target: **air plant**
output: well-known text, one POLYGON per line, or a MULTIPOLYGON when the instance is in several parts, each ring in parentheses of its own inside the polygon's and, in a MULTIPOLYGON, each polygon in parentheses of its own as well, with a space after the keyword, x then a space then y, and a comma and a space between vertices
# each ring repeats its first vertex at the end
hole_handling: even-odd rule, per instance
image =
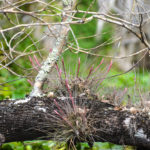
POLYGON ((108 74, 112 65, 112 60, 110 63, 107 70, 104 74, 103 77, 99 76, 99 80, 94 76, 104 62, 104 59, 102 59, 97 67, 91 66, 87 75, 85 78, 81 78, 80 75, 80 69, 81 63, 79 57, 77 68, 77 70, 74 77, 72 79, 69 75, 68 77, 66 70, 64 60, 61 61, 63 70, 59 68, 58 64, 55 64, 55 68, 57 72, 58 76, 58 79, 60 84, 50 91, 54 93, 54 94, 52 98, 53 98, 54 104, 54 111, 52 115, 54 124, 55 131, 51 132, 51 135, 48 136, 54 139, 54 140, 67 142, 71 147, 76 147, 74 146, 76 142, 83 142, 81 141, 87 142, 91 145, 94 141, 92 137, 92 135, 97 131, 94 127, 95 119, 94 121, 93 114, 91 116, 90 110, 86 105, 85 100, 88 99, 93 100, 97 100, 98 98, 97 94, 95 94, 92 88, 93 88, 94 84, 98 84, 104 80, 103 78, 108 74))
POLYGON ((61 61, 63 70, 59 69, 58 64, 55 65, 56 70, 58 75, 58 79, 57 82, 59 82, 58 86, 56 86, 52 89, 51 89, 56 97, 70 97, 71 101, 72 99, 72 103, 74 106, 72 98, 74 97, 86 95, 85 98, 97 99, 98 97, 97 93, 96 92, 96 88, 103 82, 110 70, 112 66, 112 60, 110 63, 106 71, 102 74, 99 70, 104 61, 104 59, 101 60, 98 66, 94 67, 94 65, 91 66, 88 73, 86 77, 82 78, 80 74, 80 65, 81 67, 80 57, 78 61, 77 69, 76 73, 74 77, 68 76, 67 75, 66 69, 65 67, 64 60, 61 61))

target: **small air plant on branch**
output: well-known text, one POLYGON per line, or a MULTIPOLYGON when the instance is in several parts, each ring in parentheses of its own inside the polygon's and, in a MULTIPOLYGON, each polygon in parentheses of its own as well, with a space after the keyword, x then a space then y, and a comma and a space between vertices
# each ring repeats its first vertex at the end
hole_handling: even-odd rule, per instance
MULTIPOLYGON (((100 69, 104 61, 104 59, 101 60, 98 66, 94 67, 93 64, 90 68, 89 66, 89 71, 85 77, 81 77, 80 72, 80 59, 79 57, 77 68, 77 70, 74 76, 68 75, 67 74, 65 67, 64 60, 60 61, 62 62, 62 69, 58 67, 58 64, 55 65, 55 67, 57 71, 58 76, 57 83, 58 81, 58 86, 54 85, 50 90, 54 92, 54 94, 53 96, 58 98, 59 97, 63 99, 63 98, 68 97, 72 100, 71 96, 72 97, 76 97, 85 96, 86 99, 97 99, 98 97, 97 92, 96 92, 99 86, 103 82, 110 70, 112 66, 112 60, 110 63, 103 72, 100 69)), ((50 78, 50 83, 47 84, 52 85, 51 82, 52 82, 50 78)))
POLYGON ((54 131, 49 133, 48 137, 52 138, 57 141, 64 141, 68 143, 70 147, 75 149, 75 143, 80 142, 88 142, 91 146, 93 142, 94 144, 94 138, 93 140, 92 136, 96 131, 94 125, 96 121, 94 116, 93 115, 90 111, 89 107, 87 107, 87 101, 85 100, 98 100, 98 96, 94 91, 96 87, 97 89, 98 83, 100 86, 102 82, 106 77, 110 70, 112 65, 112 60, 106 69, 103 74, 104 75, 99 77, 97 73, 104 61, 104 59, 101 60, 98 66, 94 67, 95 66, 91 66, 87 75, 85 78, 81 78, 80 75, 80 59, 79 57, 77 68, 77 70, 74 77, 72 77, 68 76, 66 70, 64 62, 64 60, 61 61, 62 66, 62 70, 61 68, 59 68, 58 64, 55 64, 55 68, 57 72, 58 76, 59 83, 58 86, 53 87, 53 89, 47 95, 51 98, 49 99, 53 99, 54 111, 52 114, 54 131))

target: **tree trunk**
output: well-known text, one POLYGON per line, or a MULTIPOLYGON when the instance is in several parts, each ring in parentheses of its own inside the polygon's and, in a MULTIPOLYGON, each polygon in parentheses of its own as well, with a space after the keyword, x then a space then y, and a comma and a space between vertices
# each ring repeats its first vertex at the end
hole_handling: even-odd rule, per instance
POLYGON ((131 111, 131 109, 124 109, 118 108, 110 104, 101 102, 98 100, 93 101, 85 99, 80 97, 75 99, 75 107, 72 107, 72 103, 70 99, 60 98, 55 100, 51 98, 45 97, 35 97, 31 98, 26 98, 23 100, 13 101, 5 100, 0 103, 0 137, 1 143, 16 141, 20 141, 40 139, 68 140, 72 139, 75 141, 83 142, 84 141, 89 143, 98 142, 111 142, 116 144, 125 145, 131 145, 139 147, 144 147, 150 150, 150 118, 149 113, 144 111, 140 110, 131 111))

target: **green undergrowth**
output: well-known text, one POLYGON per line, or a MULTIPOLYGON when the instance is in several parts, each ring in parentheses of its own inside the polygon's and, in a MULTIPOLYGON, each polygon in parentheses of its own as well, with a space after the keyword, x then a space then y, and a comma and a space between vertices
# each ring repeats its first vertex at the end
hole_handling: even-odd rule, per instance
POLYGON ((26 94, 27 95, 30 92, 31 88, 30 84, 27 82, 26 78, 20 78, 15 76, 11 74, 7 71, 5 70, 1 70, 0 75, 0 100, 13 98, 14 99, 24 98, 26 94))
MULTIPOLYGON (((3 150, 67 150, 69 149, 67 145, 65 144, 67 143, 60 143, 52 141, 27 141, 25 142, 14 142, 6 144, 3 144, 2 149, 3 150)), ((107 143, 102 143, 98 142, 100 143, 94 143, 93 147, 91 148, 89 147, 87 143, 81 143, 76 145, 76 149, 79 150, 133 150, 133 148, 129 146, 121 146, 109 143, 105 142, 107 143)))
POLYGON ((143 73, 144 72, 132 71, 127 73, 121 72, 115 70, 111 70, 106 78, 103 83, 104 86, 116 87, 117 88, 132 87, 139 86, 144 91, 148 90, 150 87, 150 80, 149 82, 150 77, 150 73, 148 71, 143 73))

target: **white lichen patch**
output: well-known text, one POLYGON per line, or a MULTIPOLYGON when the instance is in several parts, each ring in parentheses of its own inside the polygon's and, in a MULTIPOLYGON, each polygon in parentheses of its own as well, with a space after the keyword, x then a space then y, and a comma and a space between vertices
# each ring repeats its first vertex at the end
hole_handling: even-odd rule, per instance
POLYGON ((146 134, 145 134, 143 129, 141 127, 140 130, 139 128, 135 134, 135 137, 138 138, 143 139, 149 142, 150 141, 149 137, 148 139, 146 134))
POLYGON ((43 111, 45 114, 46 110, 45 108, 44 108, 38 108, 39 111, 43 111))
POLYGON ((36 110, 41 111, 45 113, 46 113, 46 109, 38 106, 34 107, 36 110))
POLYGON ((26 98, 24 99, 18 100, 14 103, 15 105, 22 104, 26 103, 30 101, 30 98, 26 98))
POLYGON ((35 79, 35 83, 32 91, 30 94, 31 97, 35 97, 33 96, 37 97, 37 96, 41 97, 43 96, 41 91, 41 87, 43 83, 44 79, 45 80, 49 73, 51 69, 54 65, 54 63, 58 60, 59 56, 59 50, 55 47, 54 47, 52 52, 50 53, 49 54, 46 60, 43 64, 40 71, 39 70, 38 74, 35 79))
POLYGON ((58 99, 63 101, 66 100, 67 100, 71 97, 57 97, 58 99))
POLYGON ((126 118, 124 121, 125 126, 129 128, 130 126, 130 124, 131 118, 126 118))

